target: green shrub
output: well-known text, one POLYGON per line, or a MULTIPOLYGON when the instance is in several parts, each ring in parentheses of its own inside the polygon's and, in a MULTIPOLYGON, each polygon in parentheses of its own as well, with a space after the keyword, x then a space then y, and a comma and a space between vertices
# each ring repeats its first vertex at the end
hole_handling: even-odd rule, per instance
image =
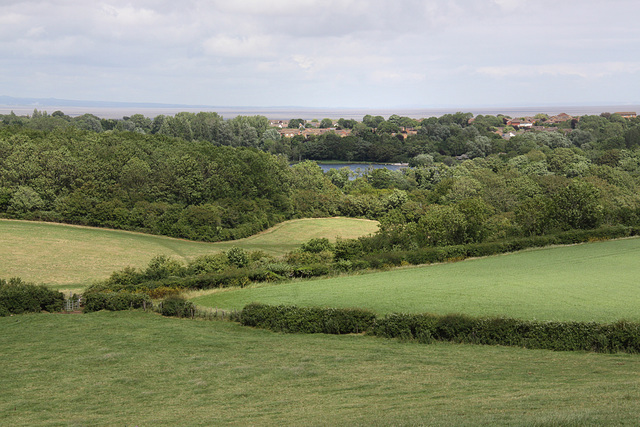
POLYGON ((332 252, 334 248, 333 244, 326 238, 313 238, 308 241, 302 244, 300 250, 304 252, 317 253, 324 251, 332 252))
POLYGON ((147 294, 139 293, 132 293, 122 291, 118 292, 93 292, 84 295, 84 312, 93 312, 102 310, 119 311, 145 307, 152 308, 152 303, 150 298, 147 294))
POLYGON ((193 303, 187 300, 183 297, 179 295, 172 295, 163 300, 160 307, 160 312, 163 316, 180 317, 187 317, 191 316, 195 307, 193 303))
POLYGON ((29 312, 38 312, 42 311, 55 312, 62 310, 64 303, 64 295, 57 291, 52 290, 44 286, 24 282, 18 278, 12 278, 7 281, 0 279, 0 298, 1 304, 4 309, 0 309, 0 312, 10 314, 19 314, 29 312))
POLYGON ((348 272, 352 270, 353 268, 353 262, 349 260, 337 260, 333 265, 334 270, 340 272, 348 272))
POLYGON ((367 310, 357 309, 343 309, 321 308, 316 307, 304 308, 292 306, 275 306, 253 303, 245 307, 240 314, 240 322, 244 325, 268 329, 279 332, 294 333, 321 333, 336 334, 359 333, 366 331, 371 327, 375 319, 375 315, 367 310))
POLYGON ((171 258, 164 255, 159 255, 152 258, 143 274, 147 280, 159 280, 171 277, 181 277, 186 274, 187 270, 180 261, 171 258))
POLYGON ((244 249, 235 246, 225 252, 229 263, 229 264, 235 266, 239 268, 246 267, 249 263, 249 256, 244 249))
POLYGON ((432 314, 392 314, 379 318, 369 311, 356 309, 334 309, 314 307, 304 308, 292 306, 276 306, 254 303, 245 307, 240 314, 240 321, 243 325, 290 333, 325 333, 336 334, 368 332, 375 336, 428 343, 435 341, 445 341, 485 345, 499 345, 559 351, 587 351, 609 353, 617 352, 640 353, 640 323, 622 321, 612 324, 600 324, 592 322, 544 322, 505 318, 476 318, 459 314, 452 314, 443 316, 432 314))
POLYGON ((221 272, 228 266, 228 259, 226 253, 217 253, 219 254, 203 255, 196 258, 188 264, 188 272, 192 275, 196 275, 221 272))
POLYGON ((589 351, 609 353, 621 351, 632 353, 640 353, 640 324, 622 321, 614 324, 600 324, 593 322, 545 322, 503 318, 474 318, 462 315, 453 315, 441 316, 426 314, 391 314, 377 320, 370 332, 376 336, 424 341, 432 340, 489 345, 517 346, 527 348, 560 351, 589 351))
POLYGON ((288 278, 292 277, 293 273, 293 267, 287 263, 281 262, 273 262, 265 265, 264 268, 279 277, 284 278, 288 278))
POLYGON ((313 264, 304 266, 293 268, 293 277, 300 278, 307 278, 323 276, 328 275, 330 270, 328 265, 324 264, 313 264))

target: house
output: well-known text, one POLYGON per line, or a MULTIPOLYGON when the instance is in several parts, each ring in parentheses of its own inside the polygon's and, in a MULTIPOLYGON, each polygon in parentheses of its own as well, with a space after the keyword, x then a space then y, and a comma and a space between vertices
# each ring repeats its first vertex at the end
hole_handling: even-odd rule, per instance
POLYGON ((623 118, 630 119, 635 118, 637 117, 636 112, 618 112, 614 113, 617 114, 623 117, 623 118))
POLYGON ((285 129, 280 129, 279 132, 281 136, 287 138, 291 138, 298 135, 301 135, 302 133, 301 129, 295 129, 283 128, 285 129))
POLYGON ((550 117, 549 122, 552 123, 560 123, 565 122, 569 120, 572 120, 573 118, 572 116, 565 113, 562 113, 555 116, 550 117))
POLYGON ((512 126, 517 129, 523 129, 530 128, 532 127, 534 122, 529 120, 529 118, 525 118, 521 119, 513 119, 507 120, 506 124, 512 126))
POLYGON ((280 129, 287 128, 289 123, 289 121, 287 120, 270 120, 270 126, 272 127, 276 127, 280 129))

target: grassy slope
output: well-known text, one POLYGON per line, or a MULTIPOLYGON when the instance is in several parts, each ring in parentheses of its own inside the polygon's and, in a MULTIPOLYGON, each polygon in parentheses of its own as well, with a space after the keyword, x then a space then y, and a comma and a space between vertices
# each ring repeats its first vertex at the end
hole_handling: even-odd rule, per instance
POLYGON ((359 336, 281 335, 227 323, 169 319, 139 312, 101 313, 86 315, 27 315, 0 319, 0 361, 0 411, 3 425, 302 425, 636 425, 640 408, 640 358, 636 355, 611 355, 523 350, 511 348, 444 344, 425 345, 359 336))
POLYGON ((213 243, 194 242, 138 233, 46 223, 0 220, 0 278, 19 276, 26 280, 65 287, 73 284, 85 285, 95 280, 106 278, 112 272, 127 266, 143 267, 154 255, 163 254, 186 260, 208 253, 228 249, 233 246, 240 246, 248 250, 262 250, 270 254, 279 255, 293 249, 306 240, 317 237, 327 237, 333 239, 337 236, 344 238, 351 238, 376 232, 378 223, 374 221, 344 218, 290 220, 255 236, 231 242, 213 243))
POLYGON ((551 320, 612 321, 621 319, 640 320, 640 287, 637 282, 640 275, 640 239, 626 239, 564 247, 547 248, 455 263, 312 281, 304 281, 234 290, 226 290, 194 299, 197 304, 223 308, 240 308, 253 301, 275 304, 315 305, 335 307, 366 307, 379 313, 402 312, 463 313, 473 315, 497 315, 530 319, 551 320))

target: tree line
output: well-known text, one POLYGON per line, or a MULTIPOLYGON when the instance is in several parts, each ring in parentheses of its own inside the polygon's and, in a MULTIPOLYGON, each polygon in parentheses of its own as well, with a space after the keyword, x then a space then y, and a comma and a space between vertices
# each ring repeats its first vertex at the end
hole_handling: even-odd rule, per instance
MULTIPOLYGON (((41 130, 28 123, 16 124, 4 117, 0 129, 0 214, 6 217, 45 220, 134 230, 199 240, 214 241, 246 237, 285 219, 340 215, 381 220, 381 231, 376 238, 386 250, 480 242, 614 225, 633 226, 640 225, 640 127, 637 120, 627 120, 615 115, 583 116, 571 132, 528 132, 508 140, 485 136, 500 117, 478 116, 471 124, 468 115, 462 113, 423 120, 417 134, 403 141, 389 134, 380 135, 364 123, 353 125, 372 138, 386 138, 404 148, 419 140, 427 141, 420 153, 410 159, 413 167, 397 171, 369 169, 356 176, 347 168, 324 173, 314 162, 304 161, 290 167, 287 155, 270 153, 244 142, 234 145, 221 145, 205 139, 118 129, 97 132, 66 124, 41 130)), ((352 140, 327 134, 302 144, 306 147, 319 146, 321 141, 332 144, 326 153, 348 152, 352 140)), ((259 125, 268 131, 266 118, 239 118, 223 122, 225 127, 252 128, 259 125)), ((27 120, 69 121, 55 113, 49 116, 42 113, 27 120)), ((367 124, 380 127, 383 121, 368 117, 367 124)), ((191 117, 219 117, 214 112, 191 117)))

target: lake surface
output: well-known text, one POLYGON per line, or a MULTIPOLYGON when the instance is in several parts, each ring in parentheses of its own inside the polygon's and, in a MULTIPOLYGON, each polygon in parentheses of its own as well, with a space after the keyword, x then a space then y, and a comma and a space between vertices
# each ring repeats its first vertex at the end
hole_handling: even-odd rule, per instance
POLYGON ((369 168, 378 169, 385 168, 394 171, 400 170, 402 168, 408 168, 408 164, 386 164, 364 163, 317 163, 325 173, 331 169, 340 169, 345 167, 349 168, 353 172, 363 172, 369 168))

